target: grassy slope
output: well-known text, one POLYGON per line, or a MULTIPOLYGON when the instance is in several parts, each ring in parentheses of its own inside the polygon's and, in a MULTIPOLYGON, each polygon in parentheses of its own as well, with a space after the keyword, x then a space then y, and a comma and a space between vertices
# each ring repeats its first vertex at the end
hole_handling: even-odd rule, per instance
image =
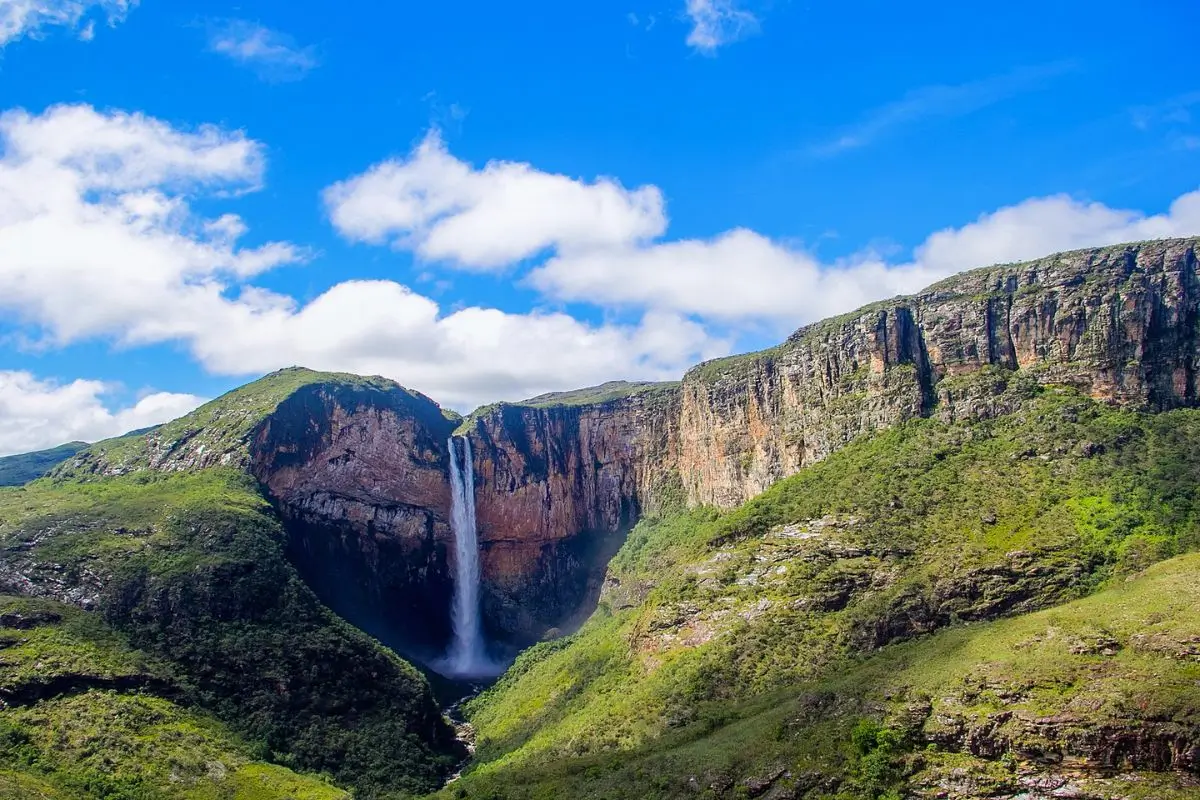
POLYGON ((249 440, 267 416, 305 387, 321 386, 356 397, 363 393, 405 394, 401 401, 436 407, 390 380, 293 368, 278 371, 212 401, 188 415, 146 433, 98 443, 54 471, 51 478, 0 494, 0 543, 8 553, 0 562, 0 588, 61 598, 96 609, 132 643, 169 661, 187 700, 215 714, 253 744, 261 756, 298 769, 328 772, 366 798, 426 790, 438 785, 460 758, 460 748, 437 708, 426 680, 416 670, 322 607, 283 556, 284 531, 252 479, 236 469, 247 464, 249 440))
POLYGON ((1200 667, 1195 654, 1200 622, 1193 610, 1200 601, 1200 555, 1187 555, 1154 566, 1134 580, 1059 607, 1014 618, 956 627, 917 641, 892 645, 863 660, 843 662, 823 678, 736 704, 717 704, 705 709, 706 720, 672 731, 649 746, 621 753, 536 762, 519 768, 485 767, 445 791, 446 797, 591 798, 746 797, 766 782, 782 796, 883 797, 902 786, 915 795, 933 797, 956 783, 964 793, 943 797, 983 797, 1022 792, 1048 771, 1043 761, 1062 760, 1061 777, 1093 793, 1082 796, 1142 800, 1181 800, 1198 796, 1200 781, 1178 773, 1136 773, 1118 756, 1107 776, 1069 763, 1094 752, 1086 733, 1108 725, 1149 736, 1157 726, 1168 735, 1200 726, 1200 667), (968 735, 977 747, 1002 742, 1003 757, 979 757, 963 751, 968 735))
POLYGON ((635 395, 673 390, 679 386, 679 382, 644 382, 612 381, 599 385, 570 391, 549 393, 541 395, 513 404, 519 406, 539 407, 576 406, 599 404, 629 397, 635 395))
POLYGON ((104 797, 113 800, 141 800, 150 798, 272 800, 348 800, 349 795, 319 778, 299 775, 287 769, 256 760, 249 746, 212 718, 152 694, 151 687, 164 695, 172 685, 171 668, 133 649, 95 616, 51 601, 0 597, 0 693, 0 799, 104 797))
POLYGON ((197 436, 207 451, 237 455, 244 449, 251 434, 263 419, 277 408, 279 404, 303 387, 318 384, 329 384, 412 393, 392 381, 378 377, 365 377, 343 373, 328 373, 299 368, 289 368, 278 371, 231 391, 178 419, 155 428, 149 434, 125 436, 97 443, 54 473, 59 476, 83 478, 96 471, 127 473, 151 466, 154 457, 168 455, 182 445, 197 446, 197 436))
POLYGON ((51 449, 3 457, 0 457, 0 487, 18 486, 41 477, 56 466, 88 446, 83 442, 71 442, 51 449))
POLYGON ((260 756, 299 769, 329 773, 367 798, 434 788, 457 761, 451 732, 441 719, 423 675, 323 608, 283 557, 283 530, 251 478, 230 468, 169 475, 144 470, 99 481, 42 480, 18 489, 0 490, 0 584, 9 589, 61 597, 96 609, 133 644, 169 663, 185 700, 216 715, 254 745, 260 756))
MULTIPOLYGON (((479 732, 479 767, 459 787, 512 791, 548 764, 565 761, 572 792, 593 779, 571 769, 572 763, 613 766, 643 792, 647 781, 597 753, 636 752, 666 737, 691 737, 744 713, 746 703, 835 675, 852 655, 962 622, 1028 611, 1071 600, 1110 580, 1197 545, 1196 515, 1200 507, 1200 412, 1182 411, 1152 416, 1105 408, 1067 391, 1050 390, 1029 398, 1022 412, 993 422, 950 425, 921 420, 855 444, 725 516, 704 509, 643 522, 614 561, 602 607, 578 635, 534 648, 519 659, 507 677, 468 709, 479 732)), ((750 761, 761 743, 747 737, 737 758, 750 761)), ((664 782, 676 781, 681 773, 664 773, 664 782)))

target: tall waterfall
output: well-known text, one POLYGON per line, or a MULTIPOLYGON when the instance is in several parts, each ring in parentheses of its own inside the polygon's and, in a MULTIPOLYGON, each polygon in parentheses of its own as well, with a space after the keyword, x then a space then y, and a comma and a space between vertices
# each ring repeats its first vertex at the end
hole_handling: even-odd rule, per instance
POLYGON ((452 500, 452 525, 455 541, 456 575, 452 613, 453 633, 454 637, 445 664, 447 671, 456 676, 483 676, 494 671, 486 653, 482 633, 479 590, 481 577, 475 513, 473 461, 470 443, 466 437, 462 437, 462 467, 455 437, 451 437, 449 441, 452 500))

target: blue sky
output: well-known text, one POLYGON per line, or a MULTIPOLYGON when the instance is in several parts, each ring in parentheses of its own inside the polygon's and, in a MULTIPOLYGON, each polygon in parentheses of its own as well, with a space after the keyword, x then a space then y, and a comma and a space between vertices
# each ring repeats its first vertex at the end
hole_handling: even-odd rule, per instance
POLYGON ((1181 33, 1200 28, 1200 5, 1179 1, 988 4, 702 0, 614 3, 397 3, 277 1, 0 0, 0 453, 100 437, 162 420, 265 372, 288 364, 384 374, 459 409, 617 378, 672 379, 697 360, 773 344, 797 326, 974 266, 1124 240, 1200 233, 1200 81, 1181 33))

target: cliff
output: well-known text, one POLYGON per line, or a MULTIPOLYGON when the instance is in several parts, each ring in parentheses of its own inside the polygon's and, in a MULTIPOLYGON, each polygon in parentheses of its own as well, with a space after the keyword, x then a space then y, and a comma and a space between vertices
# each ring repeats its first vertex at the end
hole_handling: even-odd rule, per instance
POLYGON ((643 505, 662 495, 670 479, 655 459, 674 443, 679 393, 673 385, 635 385, 627 391, 597 402, 574 403, 572 397, 549 397, 537 404, 493 406, 476 413, 464 428, 475 455, 476 511, 482 555, 484 613, 492 632, 528 644, 554 628, 575 627, 595 607, 607 563, 643 512, 643 505))
POLYGON ((1012 378, 1070 385, 1097 399, 1140 408, 1164 409, 1196 403, 1200 336, 1200 282, 1196 238, 1143 243, 1065 253, 1027 263, 981 269, 950 278, 917 295, 883 302, 803 328, 781 345, 765 352, 702 364, 683 379, 678 448, 662 456, 676 464, 691 503, 733 507, 780 479, 822 459, 857 436, 916 417, 934 415, 944 419, 988 417, 1008 410, 993 403, 1012 378))
POLYGON ((698 365, 678 385, 615 384, 482 408, 461 424, 428 399, 388 381, 285 369, 146 436, 105 443, 76 458, 58 474, 113 475, 147 467, 168 472, 234 465, 255 474, 287 525, 290 555, 323 600, 352 621, 409 654, 427 658, 447 643, 453 571, 446 440, 453 430, 470 438, 474 454, 486 632, 492 639, 518 647, 581 621, 594 605, 607 561, 645 509, 672 504, 735 506, 863 435, 915 418, 982 419, 1012 410, 1011 384, 1067 384, 1098 400, 1135 408, 1166 409, 1196 403, 1200 310, 1197 238, 1115 246, 1055 255, 1029 263, 984 268, 948 279, 916 295, 885 301, 802 329, 776 348, 698 365))
POLYGON ((684 499, 690 505, 736 506, 859 437, 914 418, 934 416, 944 421, 995 417, 1013 409, 1012 384, 1065 384, 1113 405, 1159 410, 1195 404, 1200 353, 1200 282, 1196 238, 1143 243, 1065 253, 1022 264, 984 268, 948 279, 917 295, 885 301, 805 328, 771 350, 701 364, 680 383, 612 398, 605 387, 482 410, 467 428, 476 452, 478 517, 484 552, 485 606, 494 631, 528 637, 554 626, 570 626, 592 603, 609 554, 643 509, 684 499))

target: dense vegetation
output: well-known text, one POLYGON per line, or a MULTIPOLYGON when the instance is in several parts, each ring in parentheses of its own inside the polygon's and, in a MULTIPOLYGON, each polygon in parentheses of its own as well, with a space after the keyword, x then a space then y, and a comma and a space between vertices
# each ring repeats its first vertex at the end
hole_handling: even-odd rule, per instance
POLYGON ((243 737, 256 757, 305 771, 326 772, 368 797, 433 789, 459 759, 452 732, 444 723, 422 675, 320 605, 283 556, 283 530, 252 479, 235 470, 211 469, 173 475, 144 471, 96 482, 44 481, 0 492, 0 589, 60 598, 96 611, 131 644, 166 664, 181 701, 212 713, 243 737))
POLYGON ((73 456, 88 445, 83 442, 71 442, 51 449, 15 455, 0 457, 0 487, 18 486, 43 476, 54 467, 73 456))
POLYGON ((63 800, 86 797, 138 800, 161 798, 264 800, 348 800, 349 795, 320 778, 300 775, 256 758, 253 748, 212 717, 166 698, 184 696, 174 679, 172 667, 136 650, 96 616, 52 601, 0 596, 0 759, 0 797, 4 800, 63 800))
MULTIPOLYGON (((580 633, 527 651, 499 684, 467 708, 479 735, 477 765, 448 791, 452 796, 589 797, 757 796, 778 782, 798 797, 881 798, 903 786, 944 785, 955 768, 977 785, 1018 787, 1040 749, 1061 755, 1095 746, 1115 718, 1136 730, 1163 723, 1192 744, 1200 740, 1194 652, 1195 623, 1187 609, 1200 595, 1200 563, 1189 557, 1155 571, 1129 589, 1113 590, 1055 612, 983 626, 969 624, 1070 602, 1200 544, 1200 412, 1183 410, 1152 416, 1103 406, 1068 390, 1024 385, 1018 413, 997 419, 953 424, 921 419, 854 444, 730 513, 679 510, 641 523, 610 567, 609 586, 596 613, 580 633), (1024 745, 1024 714, 1052 718, 1060 711, 1076 715, 1071 725, 1039 727, 1042 744, 1024 745), (992 720, 993 749, 972 752, 963 739, 982 720, 992 720), (1080 698, 1098 677, 1103 679, 1103 701, 1092 708, 1080 698), (961 728, 938 732, 953 697, 961 728), (1160 645, 1134 644, 1135 634, 1148 632, 1160 645)), ((1185 797, 1180 778, 1146 779, 1141 797, 1185 797)), ((1163 759, 1124 750, 1114 757, 1115 767, 1160 770, 1163 759)))

